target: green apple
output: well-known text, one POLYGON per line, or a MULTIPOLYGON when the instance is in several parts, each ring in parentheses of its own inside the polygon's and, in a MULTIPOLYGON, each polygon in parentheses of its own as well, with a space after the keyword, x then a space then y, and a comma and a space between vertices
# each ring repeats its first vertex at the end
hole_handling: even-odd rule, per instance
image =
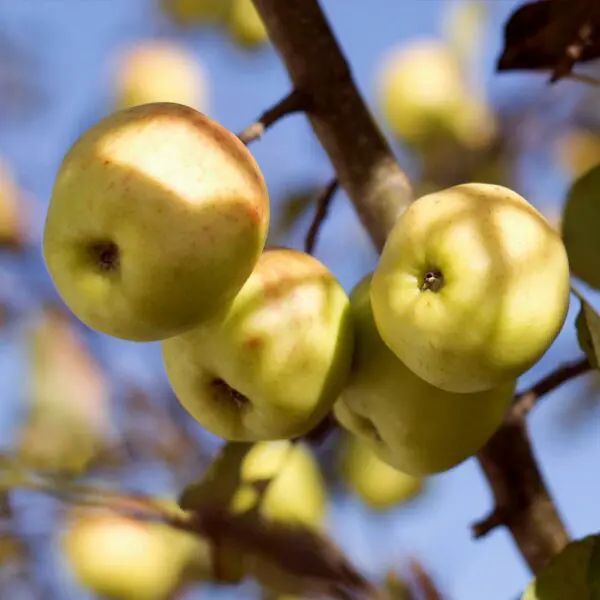
POLYGON ((268 34, 262 19, 259 14, 254 5, 253 0, 232 0, 232 2, 227 19, 227 26, 231 35, 236 42, 245 47, 252 48, 265 44, 268 40, 268 34))
POLYGON ((239 513, 254 509, 258 510, 260 515, 267 520, 290 523, 299 523, 318 530, 322 528, 327 506, 327 495, 324 481, 317 462, 309 446, 304 442, 276 441, 256 443, 245 458, 241 470, 241 484, 232 501, 232 510, 239 513), (256 503, 260 496, 256 485, 265 480, 270 481, 259 507, 256 503))
POLYGON ((429 383, 444 390, 463 393, 490 390, 515 379, 536 363, 547 350, 562 328, 569 304, 570 282, 567 254, 561 238, 540 212, 514 191, 498 185, 471 183, 456 186, 423 196, 412 203, 398 221, 388 238, 373 276, 371 291, 373 314, 382 339, 407 367, 429 383))
POLYGON ((419 144, 454 128, 456 117, 462 109, 467 93, 460 62, 446 43, 438 39, 421 38, 394 48, 384 58, 379 71, 377 85, 377 94, 383 118, 396 137, 414 144, 419 144))
POLYGON ((352 372, 345 388, 335 405, 334 414, 342 426, 367 443, 380 459, 402 472, 417 477, 449 470, 477 452, 500 426, 512 400, 516 381, 507 382, 492 390, 475 393, 451 393, 435 387, 420 378, 393 354, 382 340, 374 321, 370 291, 373 278, 368 274, 355 288, 350 296, 355 329, 355 348, 352 372))
POLYGON ((269 199, 265 181, 252 155, 233 133, 194 109, 174 103, 151 103, 116 112, 83 133, 65 156, 55 182, 45 224, 43 245, 46 265, 60 295, 75 315, 89 327, 114 337, 137 341, 159 340, 176 335, 213 316, 237 294, 257 263, 265 243, 269 219, 269 199))
MULTIPOLYGON (((355 435, 345 434, 340 449, 340 471, 347 488, 355 494, 364 504, 377 511, 383 511, 403 503, 417 496, 423 490, 423 479, 401 472, 379 458, 369 443, 355 435)), ((394 358, 393 362, 399 362, 394 358)))
POLYGON ((328 413, 346 381, 351 364, 353 331, 347 295, 332 273, 319 261, 306 253, 283 248, 266 249, 241 291, 219 317, 179 336, 163 341, 162 348, 166 373, 176 396, 187 411, 208 431, 229 441, 264 441, 302 436, 317 425, 328 413))
POLYGON ((224 16, 231 0, 161 0, 161 8, 171 19, 181 25, 213 24, 219 22, 224 16))
POLYGON ((521 600, 593 600, 597 598, 600 591, 600 535, 591 535, 571 542, 544 567, 540 570, 528 586, 523 595, 521 600))
POLYGON ((103 513, 80 513, 71 516, 59 542, 68 564, 79 583, 98 594, 114 600, 168 600, 185 580, 188 569, 202 557, 209 562, 209 547, 204 541, 192 534, 175 529, 163 523, 136 521, 117 514, 103 513))
POLYGON ((151 39, 120 50, 116 57, 115 74, 116 83, 115 87, 117 108, 121 109, 143 104, 157 102, 171 102, 189 106, 205 113, 208 105, 207 90, 207 75, 201 63, 182 46, 166 40, 151 39))

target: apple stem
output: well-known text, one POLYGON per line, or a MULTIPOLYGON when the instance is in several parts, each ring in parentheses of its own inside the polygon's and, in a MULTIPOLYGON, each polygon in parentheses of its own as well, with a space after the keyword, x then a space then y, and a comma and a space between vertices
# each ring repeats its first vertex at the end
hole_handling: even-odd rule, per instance
POLYGON ((423 282, 421 286, 421 291, 428 291, 437 292, 443 287, 444 283, 444 278, 442 274, 439 270, 431 270, 426 273, 423 279, 423 282))
POLYGON ((91 252, 94 257, 99 268, 103 271, 116 271, 119 266, 120 255, 118 246, 113 242, 100 242, 91 246, 91 252))

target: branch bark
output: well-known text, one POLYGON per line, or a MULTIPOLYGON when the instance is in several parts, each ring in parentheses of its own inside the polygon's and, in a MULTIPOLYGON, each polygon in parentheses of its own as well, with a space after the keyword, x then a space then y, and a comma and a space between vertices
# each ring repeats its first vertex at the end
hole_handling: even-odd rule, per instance
POLYGON ((268 30, 271 40, 286 66, 294 89, 309 99, 308 118, 321 144, 327 153, 337 174, 340 184, 346 191, 376 247, 380 250, 399 215, 410 202, 412 193, 408 178, 399 166, 389 146, 359 94, 348 65, 317 0, 253 0, 268 30))
MULTIPOLYGON (((411 200, 410 183, 401 169, 356 88, 349 68, 317 0, 253 0, 267 28, 271 40, 286 66, 294 89, 310 98, 309 118, 316 135, 327 153, 341 182, 377 248, 381 249, 395 221, 411 200)), ((508 527, 523 557, 535 573, 567 543, 568 535, 543 480, 530 444, 524 416, 511 412, 502 427, 477 456, 490 483, 497 505, 491 521, 494 525, 502 523, 508 527)))

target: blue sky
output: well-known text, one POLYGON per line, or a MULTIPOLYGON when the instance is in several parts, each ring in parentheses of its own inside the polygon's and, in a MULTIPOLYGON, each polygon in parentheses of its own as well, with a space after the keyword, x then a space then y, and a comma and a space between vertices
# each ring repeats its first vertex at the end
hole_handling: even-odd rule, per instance
MULTIPOLYGON (((68 146, 81 131, 111 109, 111 59, 121 43, 158 35, 177 37, 204 65, 209 76, 210 114, 233 131, 239 131, 289 90, 287 76, 274 51, 244 53, 215 31, 179 33, 162 18, 150 0, 0 0, 0 21, 6 30, 32 52, 35 60, 31 73, 42 87, 48 105, 28 120, 4 123, 0 131, 0 152, 6 157, 36 208, 31 235, 38 240, 56 168, 68 146)), ((431 492, 418 501, 377 518, 351 498, 345 498, 331 509, 330 531, 362 569, 377 577, 385 567, 400 566, 408 555, 421 557, 450 600, 512 600, 518 596, 530 577, 507 532, 499 529, 480 542, 471 540, 469 526, 491 509, 491 494, 475 460, 471 459, 456 469, 432 479, 431 492)), ((600 412, 591 412, 584 424, 565 425, 565 403, 585 393, 585 378, 547 397, 530 418, 535 450, 549 486, 574 537, 600 529, 600 480, 594 477, 600 454, 600 412)), ((374 110, 374 77, 380 58, 391 45, 419 36, 440 34, 442 15, 452 0, 326 0, 322 2, 351 64, 360 90, 374 110)), ((327 183, 332 169, 302 115, 286 119, 252 147, 274 198, 297 185, 327 183)), ((348 290, 375 265, 376 256, 345 195, 338 194, 316 255, 331 268, 348 290)), ((476 65, 496 101, 538 89, 545 84, 540 75, 494 75, 492 67, 502 42, 500 24, 516 4, 513 0, 493 0, 488 3, 493 22, 476 65)), ((98 343, 99 355, 114 376, 125 374, 148 386, 163 376, 156 344, 140 345, 102 338, 98 343)), ((0 336, 0 379, 4 403, 0 411, 0 429, 10 438, 26 374, 16 330, 7 330, 0 336)), ((544 158, 530 157, 522 164, 518 190, 543 209, 562 203, 566 182, 544 158)), ((37 248, 28 259, 27 272, 7 261, 0 262, 0 290, 34 306, 39 292, 19 292, 14 282, 23 277, 53 294, 37 248)), ((575 301, 563 333, 542 361, 520 380, 522 388, 561 362, 580 356, 572 330, 577 307, 575 301)), ((286 242, 301 248, 303 231, 301 226, 286 242)), ((153 482, 143 480, 139 484, 152 491, 153 482)))

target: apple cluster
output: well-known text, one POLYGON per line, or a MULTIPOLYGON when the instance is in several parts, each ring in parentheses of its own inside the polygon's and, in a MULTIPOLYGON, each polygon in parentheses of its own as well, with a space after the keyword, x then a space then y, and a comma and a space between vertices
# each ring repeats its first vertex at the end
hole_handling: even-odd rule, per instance
POLYGON ((311 255, 288 248, 266 246, 270 212, 268 191, 262 173, 250 152, 234 134, 193 108, 173 103, 150 103, 115 112, 84 133, 68 151, 57 175, 46 220, 43 245, 46 265, 60 295, 80 321, 99 332, 131 341, 160 341, 167 375, 177 399, 202 427, 228 441, 264 442, 297 438, 309 432, 332 410, 339 423, 391 467, 414 477, 450 469, 476 452, 500 426, 513 396, 517 378, 543 356, 564 324, 569 300, 569 264, 560 236, 534 207, 513 191, 500 186, 475 183, 456 186, 420 197, 405 211, 390 234, 377 266, 348 296, 329 269, 311 255))

